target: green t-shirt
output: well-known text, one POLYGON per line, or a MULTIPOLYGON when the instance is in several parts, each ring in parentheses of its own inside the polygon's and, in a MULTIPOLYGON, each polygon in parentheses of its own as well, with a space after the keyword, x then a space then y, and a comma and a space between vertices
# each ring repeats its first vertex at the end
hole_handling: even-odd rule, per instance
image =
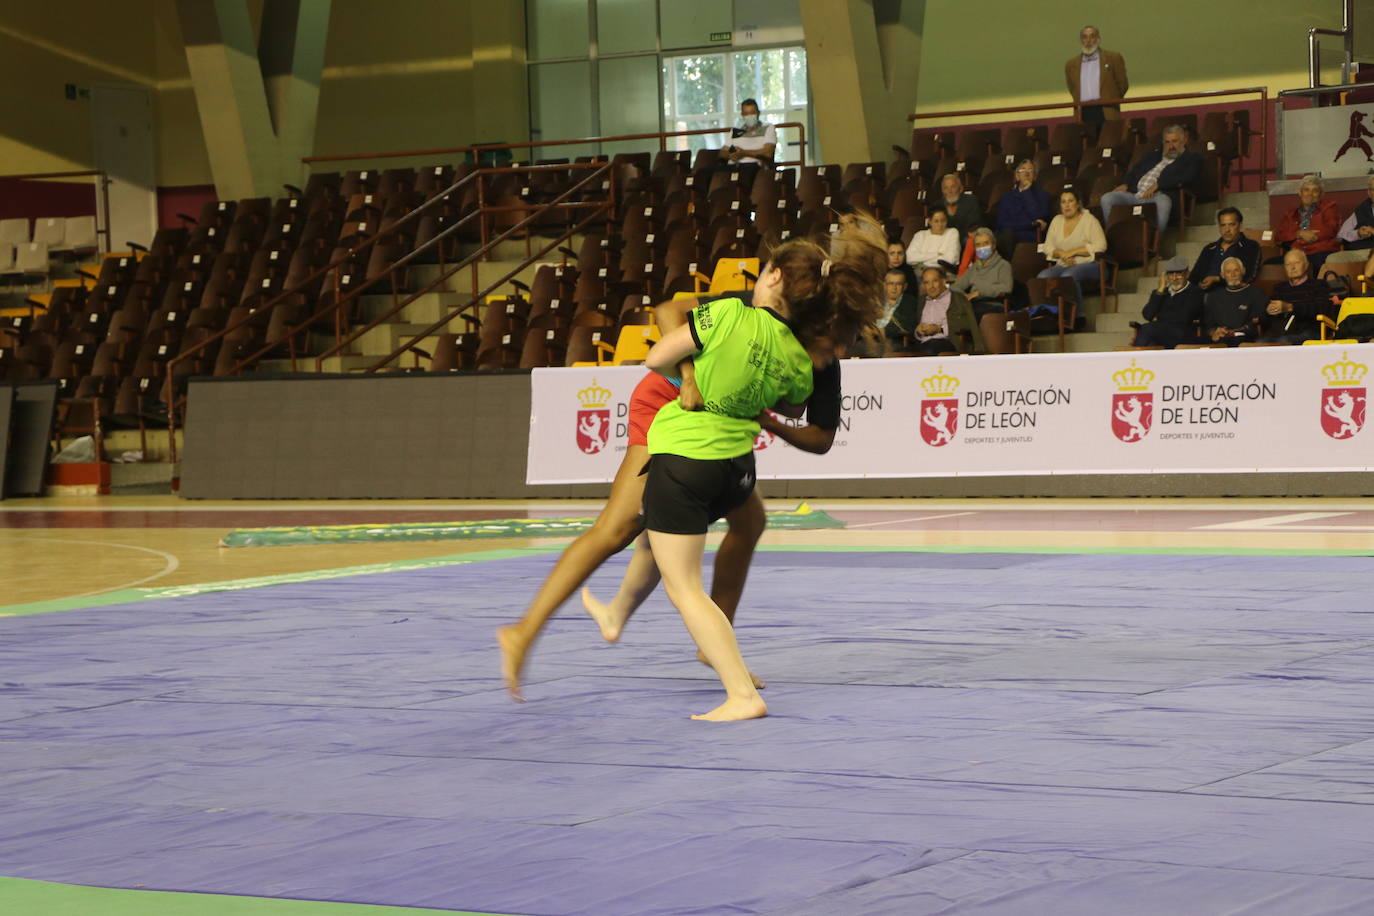
POLYGON ((705 303, 689 312, 688 323, 699 351, 694 360, 696 381, 706 406, 704 411, 684 411, 676 399, 659 410, 647 436, 650 454, 670 454, 697 459, 733 458, 749 453, 760 428, 754 417, 781 400, 800 405, 812 394, 812 361, 783 319, 768 309, 748 307, 738 298, 727 298, 705 303))

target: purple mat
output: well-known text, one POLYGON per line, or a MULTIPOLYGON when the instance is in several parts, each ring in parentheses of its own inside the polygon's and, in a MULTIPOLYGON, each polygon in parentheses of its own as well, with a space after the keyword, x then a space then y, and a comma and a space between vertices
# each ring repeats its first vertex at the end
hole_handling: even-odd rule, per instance
MULTIPOLYGON (((511 704, 497 682, 492 633, 536 587, 552 558, 535 557, 0 620, 0 874, 49 881, 531 914, 844 913, 1365 913, 1374 910, 1374 566, 1371 559, 762 553, 751 578, 739 636, 750 666, 769 681, 770 719, 722 727, 687 720, 717 703, 720 691, 661 594, 651 598, 617 647, 602 645, 585 614, 568 607, 542 640, 529 668, 529 704, 511 704), (853 571, 828 588, 826 569, 853 571)), ((624 558, 593 579, 596 592, 610 594, 624 558)))

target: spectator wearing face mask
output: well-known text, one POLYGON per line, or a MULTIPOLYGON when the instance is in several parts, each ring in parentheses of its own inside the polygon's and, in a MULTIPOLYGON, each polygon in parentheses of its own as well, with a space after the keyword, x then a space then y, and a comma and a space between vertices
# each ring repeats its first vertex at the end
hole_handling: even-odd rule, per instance
POLYGON ((1198 286, 1189 282, 1190 265, 1185 257, 1177 256, 1164 263, 1157 288, 1150 296, 1142 312, 1146 322, 1138 327, 1134 345, 1159 347, 1171 349, 1179 344, 1199 342, 1198 325, 1203 313, 1203 294, 1198 286))
POLYGON ((1004 311, 1004 304, 1001 297, 1012 293, 1013 277, 1010 263, 997 252, 994 233, 986 227, 978 227, 973 232, 974 258, 967 271, 955 279, 951 285, 952 290, 963 293, 969 298, 976 317, 980 319, 985 315, 1004 311))
POLYGON ((732 129, 732 136, 721 151, 721 158, 728 166, 739 167, 741 184, 748 188, 759 168, 765 165, 772 167, 777 144, 776 128, 760 120, 759 108, 756 100, 750 98, 742 101, 740 109, 740 127, 732 129))

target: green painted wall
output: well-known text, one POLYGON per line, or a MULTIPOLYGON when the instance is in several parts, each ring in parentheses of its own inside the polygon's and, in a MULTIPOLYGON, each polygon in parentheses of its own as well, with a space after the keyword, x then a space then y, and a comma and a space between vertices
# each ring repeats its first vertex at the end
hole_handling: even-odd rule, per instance
POLYGON ((998 0, 970 4, 956 0, 928 0, 917 104, 917 111, 1035 104, 1067 100, 1063 64, 1078 51, 1077 34, 1082 25, 1094 24, 1102 31, 1103 47, 1125 55, 1132 96, 1264 85, 1272 92, 1307 85, 1307 28, 1340 26, 1340 0, 1162 0, 1154 3, 1063 0, 1046 5, 998 0))

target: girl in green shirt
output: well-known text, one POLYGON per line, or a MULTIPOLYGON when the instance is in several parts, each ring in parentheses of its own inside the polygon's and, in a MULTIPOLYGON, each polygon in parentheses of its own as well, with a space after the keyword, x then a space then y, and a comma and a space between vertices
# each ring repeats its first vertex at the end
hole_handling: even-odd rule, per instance
POLYGON ((830 253, 812 241, 794 240, 779 247, 760 275, 753 294, 753 309, 734 299, 717 300, 694 309, 685 325, 665 335, 648 354, 646 366, 666 376, 678 375, 680 363, 689 358, 705 409, 692 411, 673 401, 659 411, 648 434, 650 461, 644 499, 645 520, 650 546, 669 597, 679 610, 701 653, 717 672, 728 695, 725 703, 696 719, 727 721, 759 717, 768 712, 744 663, 730 623, 703 587, 701 564, 708 525, 748 499, 754 487, 753 441, 760 428, 755 418, 764 410, 803 404, 812 391, 812 359, 797 338, 851 341, 861 326, 871 323, 881 310, 885 250, 852 220, 835 236, 830 253))

